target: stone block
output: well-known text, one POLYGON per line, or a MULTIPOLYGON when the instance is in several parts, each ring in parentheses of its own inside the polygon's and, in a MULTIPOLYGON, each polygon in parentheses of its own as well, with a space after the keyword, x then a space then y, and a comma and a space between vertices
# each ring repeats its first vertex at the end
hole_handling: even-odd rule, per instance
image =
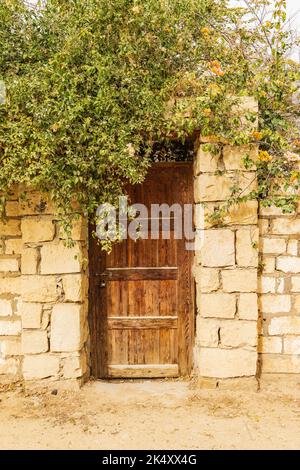
POLYGON ((274 219, 272 222, 271 229, 272 233, 276 234, 285 235, 298 235, 300 231, 300 218, 294 219, 296 218, 277 218, 279 219, 274 219))
POLYGON ((15 217, 19 216, 19 202, 17 201, 7 201, 6 204, 5 208, 5 212, 7 217, 15 217))
POLYGON ((298 337, 285 337, 284 340, 284 353, 287 354, 293 354, 300 355, 300 336, 298 337))
POLYGON ((38 252, 36 248, 25 248, 22 250, 21 267, 22 274, 36 274, 37 272, 38 260, 39 259, 38 252))
POLYGON ((42 308, 42 304, 36 303, 32 303, 24 302, 22 305, 22 328, 25 329, 39 329, 41 326, 42 308))
POLYGON ((64 295, 64 300, 68 302, 80 302, 87 298, 88 288, 88 283, 87 276, 83 274, 70 274, 62 276, 62 280, 64 295))
POLYGON ((242 347, 245 349, 249 347, 253 348, 257 346, 258 337, 257 326, 257 321, 231 320, 233 321, 226 321, 222 322, 220 331, 220 335, 221 343, 222 347, 229 347, 231 348, 242 347))
POLYGON ((282 351, 282 338, 280 337, 272 336, 274 337, 261 336, 259 340, 259 346, 258 351, 259 353, 280 354, 282 351))
POLYGON ((199 374, 205 377, 228 378, 233 377, 252 376, 256 374, 257 353, 254 351, 250 351, 242 349, 231 349, 209 348, 201 348, 200 352, 199 367, 199 374))
POLYGON ((258 205, 257 201, 245 201, 247 202, 242 202, 238 204, 233 205, 229 208, 228 213, 224 218, 225 225, 246 225, 257 224, 258 214, 258 205))
POLYGON ((15 219, 9 219, 8 221, 4 222, 5 221, 0 221, 0 233, 2 237, 16 237, 21 236, 21 234, 20 221, 15 219))
POLYGON ((197 285, 197 289, 198 289, 202 292, 211 292, 216 291, 219 287, 220 284, 219 273, 218 269, 200 267, 196 267, 194 271, 195 278, 197 285))
POLYGON ((221 273, 223 284, 223 288, 224 292, 257 292, 257 269, 230 269, 228 270, 223 270, 221 273))
POLYGON ((278 254, 282 254, 286 252, 286 242, 284 239, 280 238, 262 238, 261 241, 261 252, 264 254, 272 254, 276 255, 278 254))
POLYGON ((196 321, 196 334, 197 342, 200 346, 209 347, 218 347, 219 337, 218 333, 220 326, 220 320, 217 320, 204 318, 198 315, 196 321))
POLYGON ((218 165, 218 161, 220 157, 220 151, 218 147, 216 145, 216 154, 213 153, 209 151, 205 151, 205 145, 200 145, 196 155, 196 157, 194 161, 194 174, 195 176, 203 172, 213 172, 217 170, 218 165))
POLYGON ((240 319, 245 320, 253 320, 257 321, 258 317, 258 301, 257 294, 255 293, 241 293, 239 297, 238 306, 238 314, 240 319))
POLYGON ((237 230, 236 235, 236 252, 237 264, 242 267, 257 267, 258 263, 258 248, 257 250, 259 236, 258 229, 253 227, 249 229, 243 229, 237 230))
POLYGON ((28 355, 24 357, 23 368, 23 374, 25 380, 30 380, 48 378, 58 378, 59 366, 59 357, 55 356, 45 353, 46 354, 32 355, 28 355))
POLYGON ((51 346, 51 351, 60 352, 81 351, 84 341, 84 336, 83 325, 84 321, 83 314, 83 306, 79 304, 63 303, 54 305, 51 318, 51 338, 50 342, 51 346))
POLYGON ((251 169, 255 169, 255 163, 258 157, 258 145, 249 145, 235 146, 225 145, 223 149, 223 159, 226 170, 245 170, 244 159, 247 158, 253 160, 254 165, 251 169))
POLYGON ((265 374, 270 373, 274 373, 278 374, 283 373, 287 374, 290 373, 300 373, 300 356, 279 354, 265 354, 263 357, 263 373, 265 374))
POLYGON ((282 335, 300 335, 300 317, 292 316, 283 316, 281 317, 276 317, 271 319, 268 330, 271 336, 282 335))
POLYGON ((6 358, 10 356, 17 356, 21 355, 21 342, 19 337, 8 337, 10 338, 4 340, 0 340, 0 355, 4 358, 6 358))
POLYGON ((288 240, 287 250, 287 254, 291 255, 292 256, 298 256, 298 240, 290 239, 292 240, 288 240))
POLYGON ((78 243, 71 247, 66 246, 63 241, 59 241, 48 244, 43 245, 41 249, 41 274, 56 274, 77 273, 81 272, 82 266, 82 254, 81 245, 78 243))
POLYGON ((22 350, 23 354, 37 354, 47 352, 49 347, 48 342, 47 331, 33 330, 34 331, 27 330, 22 331, 22 350))
POLYGON ((23 301, 30 302, 54 302, 58 300, 61 294, 57 281, 55 276, 40 276, 22 276, 21 286, 22 288, 22 295, 23 301))
POLYGON ((65 379, 78 378, 83 376, 87 370, 87 364, 86 355, 83 353, 77 355, 66 357, 62 359, 62 375, 65 379))
POLYGON ((12 305, 12 301, 10 300, 4 299, 0 299, 0 317, 11 316, 13 313, 12 305))
POLYGON ((201 317, 220 318, 234 318, 236 311, 236 297, 234 294, 218 293, 213 293, 205 294, 201 293, 197 299, 197 304, 201 317))
POLYGON ((18 259, 11 257, 8 257, 4 258, 0 258, 0 272, 18 272, 19 270, 19 263, 18 259))
POLYGON ((291 279, 291 291, 294 292, 300 292, 300 276, 293 276, 291 279))
POLYGON ((276 278, 274 277, 260 276, 258 280, 258 292, 263 293, 275 293, 276 291, 276 278))
POLYGON ((231 188, 233 185, 233 179, 225 175, 200 174, 195 180, 194 191, 195 202, 197 203, 201 202, 218 201, 223 201, 229 198, 231 194, 231 188))
POLYGON ((23 218, 21 221, 22 238, 24 243, 35 243, 49 241, 53 240, 55 233, 55 226, 52 217, 42 217, 38 216, 36 217, 31 217, 23 218))
POLYGON ((290 312, 291 308, 291 297, 288 295, 280 295, 278 294, 274 295, 268 294, 264 294, 260 296, 260 303, 261 311, 264 313, 274 313, 272 314, 281 313, 285 313, 290 312))
POLYGON ((204 230, 203 245, 201 249, 201 258, 203 266, 209 267, 213 267, 232 266, 235 264, 235 241, 234 232, 228 229, 218 229, 214 230, 204 230))
POLYGON ((0 320, 0 336, 15 336, 20 334, 21 332, 21 322, 18 320, 0 320))
POLYGON ((21 277, 19 276, 17 277, 0 277, 0 295, 6 294, 7 295, 19 295, 21 292, 21 277))
POLYGON ((262 266, 264 274, 265 273, 273 273, 275 270, 275 258, 273 257, 263 257, 263 262, 262 266))
POLYGON ((21 254, 22 248, 23 243, 21 238, 18 238, 14 239, 7 239, 5 242, 5 254, 9 255, 20 254, 21 254))
POLYGON ((288 273, 299 273, 300 271, 300 257, 282 256, 281 256, 277 258, 276 263, 276 269, 283 272, 288 273))

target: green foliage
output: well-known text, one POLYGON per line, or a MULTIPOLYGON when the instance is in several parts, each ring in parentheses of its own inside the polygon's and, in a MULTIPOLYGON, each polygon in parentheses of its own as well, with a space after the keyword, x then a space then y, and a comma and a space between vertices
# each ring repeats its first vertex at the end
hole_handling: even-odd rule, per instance
MULTIPOLYGON (((294 38, 284 29, 285 17, 284 0, 276 1, 275 12, 270 16, 263 16, 268 0, 251 0, 245 8, 230 8, 227 0, 115 0, 108 2, 101 0, 48 0, 43 8, 27 8, 21 0, 0 0, 0 79, 5 81, 7 97, 5 105, 0 106, 0 189, 5 192, 14 184, 23 184, 49 192, 63 214, 70 214, 75 199, 86 214, 93 215, 97 206, 104 202, 114 203, 125 190, 125 184, 142 182, 149 165, 148 157, 155 143, 176 137, 182 139, 200 129, 203 135, 215 135, 219 140, 233 144, 257 142, 270 157, 259 160, 259 190, 250 196, 264 199, 266 204, 277 203, 288 210, 291 202, 278 197, 278 189, 270 180, 283 177, 285 185, 296 185, 300 180, 286 154, 297 149, 297 120, 300 105, 292 99, 298 87, 299 65, 286 57, 294 38), (238 96, 253 95, 259 102, 259 131, 253 132, 255 116, 249 112, 244 119, 232 111, 238 96)), ((244 198, 235 188, 229 204, 244 198)))

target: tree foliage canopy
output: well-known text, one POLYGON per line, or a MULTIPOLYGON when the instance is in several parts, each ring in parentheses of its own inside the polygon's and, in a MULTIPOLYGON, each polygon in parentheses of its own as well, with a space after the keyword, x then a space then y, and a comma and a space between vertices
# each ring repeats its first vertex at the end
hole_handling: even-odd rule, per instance
MULTIPOLYGON (((262 151, 258 168, 260 182, 258 192, 249 196, 263 198, 265 204, 274 203, 289 211, 294 198, 277 197, 276 186, 269 181, 284 176, 284 184, 298 188, 300 177, 287 155, 299 149, 300 142, 297 138, 298 101, 294 99, 299 83, 299 65, 287 56, 294 39, 285 26, 285 0, 275 0, 271 14, 268 0, 249 0, 243 8, 230 8, 228 0, 48 0, 41 8, 29 8, 20 0, 0 0, 0 78, 6 85, 6 103, 0 106, 0 189, 5 192, 13 185, 19 183, 50 192, 62 213, 68 214, 75 198, 85 213, 93 214, 100 202, 113 202, 124 190, 124 184, 142 182, 149 164, 148 157, 154 144, 174 137, 185 138, 197 129, 204 135, 215 135, 223 141, 233 144, 259 143, 262 151), (253 115, 247 115, 246 120, 232 115, 232 107, 240 95, 253 95, 259 102, 259 130, 253 133, 253 115)), ((235 189, 233 201, 243 197, 235 189)))

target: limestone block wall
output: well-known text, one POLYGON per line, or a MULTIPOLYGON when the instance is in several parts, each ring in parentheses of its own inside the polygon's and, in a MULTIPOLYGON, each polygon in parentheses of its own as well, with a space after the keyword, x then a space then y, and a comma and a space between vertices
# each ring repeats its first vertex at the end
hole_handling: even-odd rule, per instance
POLYGON ((53 208, 45 196, 33 191, 27 194, 27 199, 23 202, 20 190, 13 200, 8 202, 6 207, 9 223, 0 227, 2 237, 2 253, 0 263, 3 280, 1 285, 0 322, 0 373, 5 374, 11 373, 15 379, 35 380, 44 379, 56 380, 60 379, 75 380, 83 378, 88 373, 87 346, 88 337, 87 304, 88 276, 87 271, 87 222, 81 218, 75 222, 72 233, 74 244, 70 249, 65 243, 66 237, 60 225, 53 208))
POLYGON ((198 375, 208 378, 221 379, 256 376, 257 370, 258 320, 257 282, 258 256, 258 241, 259 235, 258 226, 257 205, 256 201, 250 201, 232 209, 224 222, 224 226, 213 227, 206 217, 227 200, 234 182, 238 184, 244 194, 256 187, 256 179, 255 170, 249 171, 243 166, 242 157, 248 154, 253 160, 257 158, 257 147, 232 147, 225 145, 216 155, 207 151, 204 140, 200 141, 195 163, 195 186, 196 218, 195 222, 198 241, 194 270, 197 291, 196 300, 197 309, 196 328, 195 363, 198 375))
POLYGON ((19 216, 18 191, 12 191, 6 206, 6 223, 0 221, 0 382, 2 377, 13 381, 18 379, 22 375, 21 328, 21 274, 20 270, 21 260, 21 247, 22 243, 21 234, 21 226, 19 216))
POLYGON ((261 328, 259 339, 259 348, 261 363, 261 371, 263 376, 276 373, 277 374, 300 373, 300 242, 300 215, 299 208, 296 213, 289 215, 284 215, 281 210, 273 207, 269 208, 260 207, 260 233, 261 273, 259 280, 261 328))

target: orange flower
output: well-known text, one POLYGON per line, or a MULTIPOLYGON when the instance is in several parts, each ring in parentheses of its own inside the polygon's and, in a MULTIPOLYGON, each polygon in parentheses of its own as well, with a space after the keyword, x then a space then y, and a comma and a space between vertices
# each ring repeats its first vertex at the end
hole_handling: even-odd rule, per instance
POLYGON ((262 134, 262 133, 258 131, 254 131, 252 134, 253 137, 257 140, 261 140, 263 135, 262 134))
POLYGON ((265 162, 270 162, 272 160, 272 156, 266 151, 260 151, 259 154, 259 160, 265 162))
POLYGON ((207 108, 203 109, 203 114, 206 116, 210 116, 211 114, 211 109, 210 108, 207 108))
POLYGON ((211 61, 208 65, 209 65, 209 70, 214 74, 218 76, 224 76, 225 72, 222 69, 222 67, 219 61, 217 60, 213 60, 215 61, 211 61))
POLYGON ((297 171, 293 171, 291 174, 290 178, 290 182, 292 183, 298 180, 299 176, 299 172, 297 171))

